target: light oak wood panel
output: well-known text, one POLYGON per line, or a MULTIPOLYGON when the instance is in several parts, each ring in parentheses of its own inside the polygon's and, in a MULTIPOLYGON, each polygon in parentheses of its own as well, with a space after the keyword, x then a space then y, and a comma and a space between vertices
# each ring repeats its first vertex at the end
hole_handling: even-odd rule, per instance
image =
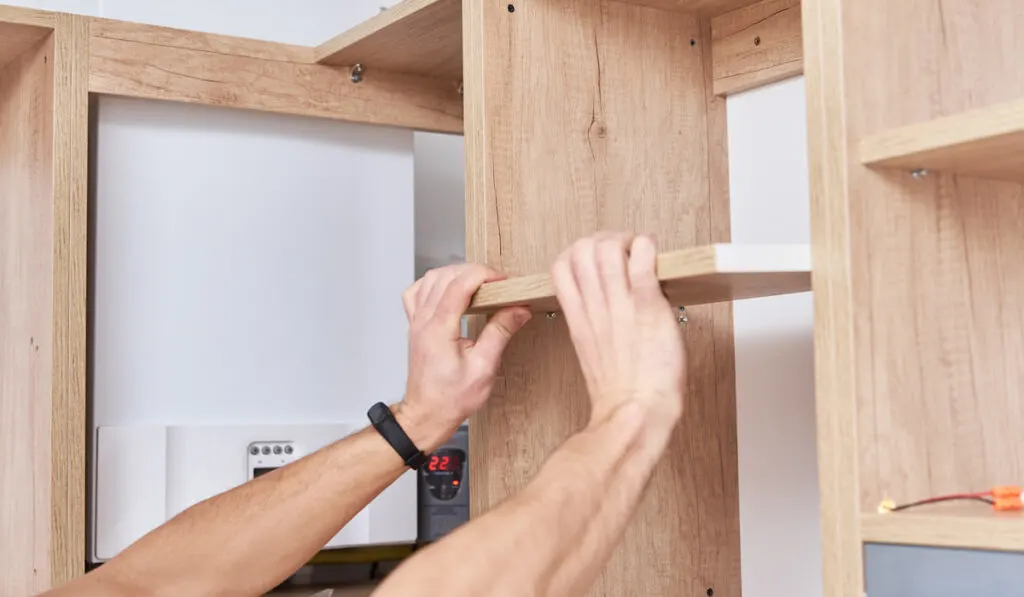
POLYGON ((861 307, 854 302, 850 188, 846 110, 842 8, 847 0, 808 0, 802 7, 807 112, 809 175, 814 300, 814 345, 817 451, 819 477, 824 597, 864 597, 863 550, 860 531, 857 418, 858 414, 857 393, 860 381, 855 340, 856 325, 866 325, 861 307))
POLYGON ((48 11, 39 10, 14 6, 0 5, 0 23, 32 26, 39 27, 51 30, 55 27, 56 19, 56 13, 48 11))
MULTIPOLYGON (((763 246, 739 246, 720 244, 680 250, 659 255, 657 267, 663 290, 674 305, 687 306, 806 291, 810 291, 810 248, 806 246, 769 245, 763 246)), ((488 313, 509 306, 528 306, 534 311, 557 311, 559 307, 549 274, 537 274, 486 284, 476 294, 470 307, 469 314, 488 313)))
MULTIPOLYGON (((517 276, 543 271, 567 244, 598 229, 623 228, 656 235, 664 251, 728 241, 723 102, 710 95, 711 64, 705 57, 711 25, 693 16, 607 1, 563 0, 518 3, 513 14, 502 4, 467 0, 463 3, 466 85, 467 210, 467 256, 517 276)), ((592 594, 619 597, 694 594, 736 595, 739 591, 739 549, 734 390, 731 353, 730 323, 729 311, 707 305, 690 308, 685 340, 690 352, 690 396, 686 417, 673 438, 668 457, 657 468, 642 506, 592 594)), ((585 423, 589 403, 563 320, 539 317, 518 334, 507 351, 493 397, 470 425, 472 458, 472 513, 480 515, 523 487, 557 446, 585 423)))
POLYGON ((316 51, 317 61, 324 64, 344 66, 362 64, 368 72, 379 70, 412 74, 458 81, 462 80, 462 15, 461 0, 405 0, 363 23, 323 44, 316 51))
POLYGON ((714 68, 714 93, 721 95, 735 93, 802 74, 803 70, 803 57, 800 0, 763 0, 755 4, 732 11, 712 19, 712 52, 714 68))
POLYGON ((860 156, 863 163, 870 166, 904 169, 908 171, 922 169, 986 178, 1024 182, 1024 101, 1017 100, 906 126, 869 136, 860 143, 860 156))
POLYGON ((90 90, 95 93, 246 109, 403 127, 419 130, 452 133, 462 133, 462 102, 456 85, 444 81, 413 76, 378 73, 358 83, 352 82, 348 70, 313 64, 301 64, 207 51, 187 47, 164 45, 93 36, 90 51, 90 90))
POLYGON ((234 56, 241 56, 274 61, 300 63, 314 63, 314 48, 265 41, 148 25, 98 18, 93 18, 90 23, 92 35, 96 37, 145 43, 151 45, 196 50, 234 56))
POLYGON ((59 586, 84 573, 85 555, 86 417, 87 295, 89 105, 89 18, 62 13, 57 15, 54 41, 53 184, 53 389, 50 439, 52 459, 51 483, 53 499, 50 555, 52 583, 59 586))
POLYGON ((54 25, 54 14, 48 12, 0 5, 0 68, 15 58, 33 49, 52 32, 54 25))
POLYGON ((678 11, 697 14, 703 16, 716 16, 757 2, 759 0, 622 0, 622 1, 637 5, 672 11, 678 11))
POLYGON ((52 399, 57 388, 50 383, 55 355, 53 324, 54 255, 53 160, 53 42, 50 38, 0 69, 0 556, 3 572, 0 576, 0 595, 30 595, 49 588, 51 577, 51 505, 63 497, 52 491, 50 474, 61 475, 52 465, 51 426, 52 399))
MULTIPOLYGON (((1024 478, 1024 411, 1019 400, 1024 383, 1024 267, 1024 192, 1020 185, 936 174, 917 180, 905 172, 876 172, 862 166, 855 151, 848 154, 853 298, 858 310, 847 324, 855 329, 862 509, 872 509, 884 496, 898 501, 1008 483, 1024 478)), ((878 0, 844 4, 845 73, 847 134, 853 150, 872 135, 924 120, 952 116, 1024 96, 1024 76, 1014 55, 1024 48, 1016 33, 1024 27, 1024 6, 1014 0, 973 0, 944 5, 924 0, 893 4, 878 0)))
POLYGON ((863 540, 867 542, 1004 551, 1024 551, 1024 516, 1019 512, 995 512, 989 507, 979 504, 934 509, 925 507, 919 510, 886 514, 864 514, 861 525, 863 540))

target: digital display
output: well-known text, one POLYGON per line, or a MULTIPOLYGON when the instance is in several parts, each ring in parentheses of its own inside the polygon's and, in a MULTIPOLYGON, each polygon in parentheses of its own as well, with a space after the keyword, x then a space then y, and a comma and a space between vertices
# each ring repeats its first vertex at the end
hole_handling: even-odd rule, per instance
POLYGON ((278 467, 257 467, 253 469, 253 478, 257 478, 272 471, 277 470, 278 467))
POLYGON ((455 452, 450 453, 442 453, 431 455, 430 459, 427 465, 427 470, 431 472, 436 472, 461 471, 462 460, 459 454, 455 452))

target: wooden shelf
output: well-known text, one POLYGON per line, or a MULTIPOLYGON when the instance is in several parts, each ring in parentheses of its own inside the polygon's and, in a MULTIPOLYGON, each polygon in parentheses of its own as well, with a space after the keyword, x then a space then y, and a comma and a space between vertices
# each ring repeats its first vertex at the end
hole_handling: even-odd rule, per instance
POLYGON ((960 174, 968 176, 1024 182, 1024 101, 1014 101, 908 126, 867 137, 860 144, 861 160, 865 165, 909 170, 922 169, 960 174))
MULTIPOLYGON (((810 248, 805 245, 776 245, 748 246, 720 244, 686 249, 659 255, 657 264, 658 276, 668 297, 674 304, 686 306, 807 291, 811 289, 810 274, 810 248)), ((508 306, 526 305, 536 312, 559 310, 549 275, 542 274, 509 279, 484 285, 474 298, 468 313, 489 313, 508 306)))
POLYGON ((358 63, 364 66, 369 76, 373 69, 453 80, 462 80, 462 35, 461 0, 406 0, 323 44, 316 49, 317 62, 330 65, 349 66, 358 63))
POLYGON ((1019 512, 999 513, 982 504, 971 504, 944 507, 924 508, 914 511, 880 514, 863 514, 861 520, 861 533, 863 542, 1006 551, 1024 551, 1024 515, 1019 512))
POLYGON ((0 67, 30 50, 38 43, 51 33, 54 26, 54 20, 53 13, 15 7, 0 6, 0 67))

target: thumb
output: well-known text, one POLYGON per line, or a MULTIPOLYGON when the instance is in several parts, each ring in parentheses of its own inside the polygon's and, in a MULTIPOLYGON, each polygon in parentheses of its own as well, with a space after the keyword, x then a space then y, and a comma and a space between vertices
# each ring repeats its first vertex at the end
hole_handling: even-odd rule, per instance
POLYGON ((514 334, 519 331, 533 316, 528 309, 521 307, 514 307, 500 310, 493 315, 478 336, 473 352, 493 370, 497 369, 502 353, 514 334))

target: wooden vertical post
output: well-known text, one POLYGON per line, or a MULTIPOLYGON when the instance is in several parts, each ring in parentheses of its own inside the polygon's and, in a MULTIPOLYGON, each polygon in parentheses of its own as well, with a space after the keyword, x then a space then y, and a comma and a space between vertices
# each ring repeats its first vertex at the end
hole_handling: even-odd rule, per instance
MULTIPOLYGON (((656 235, 663 251, 729 240, 724 104, 711 94, 710 23, 695 16, 602 0, 516 0, 506 3, 464 0, 465 129, 467 158, 467 256, 516 276, 545 271, 561 250, 576 239, 600 229, 628 229, 656 235)), ((642 507, 593 594, 623 596, 739 594, 739 553, 735 402, 730 305, 690 308, 685 340, 689 351, 689 395, 685 418, 673 439, 668 456, 657 469, 642 507)), ((588 414, 588 400, 563 320, 538 317, 514 341, 507 353, 499 382, 487 407, 470 424, 472 512, 478 516, 524 486, 556 447, 583 424, 588 414)))
POLYGON ((0 67, 0 413, 0 558, 3 562, 0 595, 25 595, 43 591, 83 573, 85 562, 85 382, 88 87, 88 20, 84 17, 7 8, 0 13, 0 32, 5 42, 0 53, 7 60, 0 67))
POLYGON ((58 12, 54 37, 53 196, 54 223, 53 252, 54 264, 53 285, 53 369, 51 441, 52 527, 50 550, 52 584, 58 586, 83 573, 85 564, 86 410, 87 295, 89 99, 89 18, 58 12))

